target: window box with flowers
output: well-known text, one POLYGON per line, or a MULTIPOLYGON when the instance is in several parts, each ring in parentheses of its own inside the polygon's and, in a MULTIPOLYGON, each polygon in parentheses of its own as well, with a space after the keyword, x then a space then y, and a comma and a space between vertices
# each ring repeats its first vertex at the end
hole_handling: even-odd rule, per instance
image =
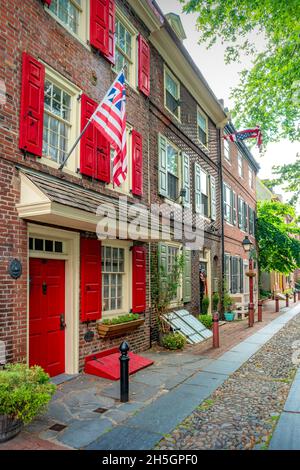
POLYGON ((98 333, 101 338, 110 338, 114 337, 121 336, 125 333, 131 332, 136 329, 144 323, 145 319, 139 315, 141 314, 133 314, 129 313, 131 314, 123 315, 110 319, 105 319, 97 324, 98 333))

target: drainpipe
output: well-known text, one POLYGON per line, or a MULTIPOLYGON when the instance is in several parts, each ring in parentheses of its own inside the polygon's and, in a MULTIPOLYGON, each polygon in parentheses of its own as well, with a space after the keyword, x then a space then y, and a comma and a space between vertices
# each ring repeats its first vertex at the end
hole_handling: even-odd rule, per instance
POLYGON ((222 149, 221 144, 222 134, 222 130, 220 127, 219 132, 218 153, 219 171, 220 191, 221 205, 220 203, 221 209, 221 315, 223 315, 224 286, 225 264, 225 259, 224 261, 225 256, 224 233, 224 205, 223 200, 224 202, 223 185, 223 178, 222 155, 222 149))

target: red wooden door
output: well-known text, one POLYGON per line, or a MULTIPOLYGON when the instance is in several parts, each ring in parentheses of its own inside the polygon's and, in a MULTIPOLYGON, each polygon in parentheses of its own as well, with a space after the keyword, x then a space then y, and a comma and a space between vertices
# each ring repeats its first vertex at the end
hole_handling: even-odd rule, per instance
POLYGON ((65 262, 60 260, 30 259, 30 288, 29 311, 29 360, 30 366, 35 365, 41 365, 50 376, 55 376, 65 372, 65 331, 64 327, 65 307, 65 262))

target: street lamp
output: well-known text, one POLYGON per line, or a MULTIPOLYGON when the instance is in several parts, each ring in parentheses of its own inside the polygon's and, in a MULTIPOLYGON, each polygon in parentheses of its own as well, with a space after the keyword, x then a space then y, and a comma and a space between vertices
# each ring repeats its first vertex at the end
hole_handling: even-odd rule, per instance
POLYGON ((254 304, 253 279, 256 275, 253 269, 253 259, 251 255, 251 250, 253 246, 252 242, 249 239, 246 235, 242 243, 243 248, 246 253, 249 253, 249 271, 245 273, 249 278, 249 297, 248 316, 249 326, 252 327, 254 323, 254 304))

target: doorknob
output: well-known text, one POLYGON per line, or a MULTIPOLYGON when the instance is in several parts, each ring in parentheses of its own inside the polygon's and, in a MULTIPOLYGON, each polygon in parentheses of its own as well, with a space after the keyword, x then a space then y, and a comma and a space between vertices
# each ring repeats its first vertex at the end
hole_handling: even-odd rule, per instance
POLYGON ((61 314, 60 317, 60 329, 63 330, 66 328, 65 318, 64 314, 61 314))

